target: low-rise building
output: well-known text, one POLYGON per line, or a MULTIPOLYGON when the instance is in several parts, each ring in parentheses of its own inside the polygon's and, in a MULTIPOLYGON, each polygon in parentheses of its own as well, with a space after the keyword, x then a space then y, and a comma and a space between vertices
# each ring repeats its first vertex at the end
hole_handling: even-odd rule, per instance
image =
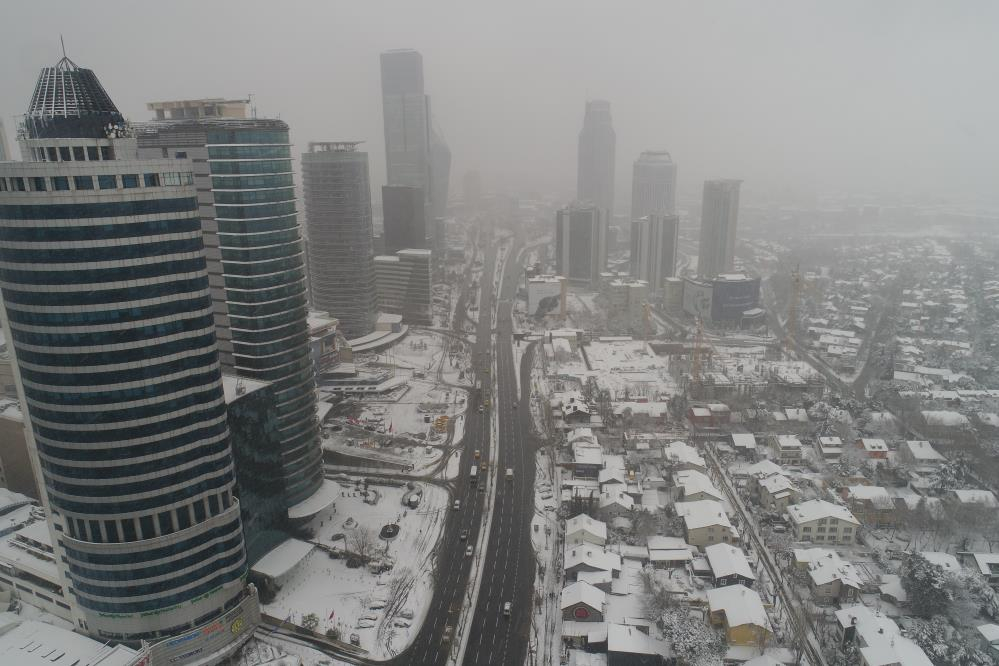
POLYGON ((729 646, 752 646, 756 647, 766 644, 772 635, 771 624, 759 595, 753 590, 742 585, 732 585, 708 590, 707 594, 711 623, 723 627, 729 646))
POLYGON ((48 623, 30 619, 10 612, 0 612, 0 663, 12 666, 57 666, 64 664, 71 666, 138 666, 150 663, 148 654, 139 652, 123 644, 111 645, 108 641, 91 639, 81 634, 48 623))
POLYGON ((716 543, 738 543, 739 533, 731 523, 721 503, 713 500, 701 500, 689 502, 682 502, 675 505, 678 516, 684 521, 685 539, 688 544, 703 548, 716 543))
POLYGON ((562 589, 561 606, 563 620, 587 622, 603 622, 605 615, 604 610, 606 606, 606 593, 589 583, 577 581, 562 589))
POLYGON ((755 583, 756 577, 744 552, 735 546, 725 543, 718 543, 705 548, 704 551, 711 568, 714 585, 718 587, 733 585, 743 585, 750 588, 755 583))
POLYGON ((376 291, 378 306, 381 311, 402 315, 405 324, 426 325, 433 325, 432 300, 432 264, 431 251, 424 249, 402 249, 391 255, 375 256, 374 261, 376 291))
POLYGON ((589 544, 599 546, 605 546, 607 535, 607 528, 606 523, 595 519, 586 514, 581 514, 567 520, 565 526, 565 545, 570 546, 589 544))
POLYGON ((628 494, 622 491, 616 490, 612 490, 608 492, 601 492, 598 504, 600 516, 606 521, 611 521, 615 518, 626 517, 630 516, 635 507, 634 499, 628 494))
POLYGON ((855 542, 859 522, 846 507, 821 500, 810 500, 805 502, 788 506, 787 513, 793 528, 795 539, 799 541, 810 541, 822 544, 850 544, 855 542))
POLYGON ((791 435, 775 435, 771 437, 771 447, 773 454, 775 460, 781 464, 799 464, 802 459, 802 445, 797 436, 791 435))
POLYGON ((898 458, 901 463, 910 465, 918 470, 923 468, 933 471, 946 461, 945 457, 933 448, 929 441, 904 441, 898 451, 898 458))
POLYGON ((781 513, 791 504, 797 500, 798 494, 797 490, 793 483, 784 474, 773 474, 758 481, 760 504, 769 511, 781 513))
POLYGON ((609 572, 613 578, 617 579, 621 571, 621 557, 615 553, 607 552, 603 548, 588 545, 572 546, 567 545, 565 549, 564 563, 565 579, 569 581, 577 581, 577 575, 583 572, 609 572))
POLYGON ((856 440, 856 448, 862 451, 865 457, 872 460, 886 460, 888 456, 888 446, 884 439, 877 438, 861 438, 856 440))
POLYGON ((818 452, 823 459, 828 462, 838 462, 842 456, 843 450, 843 444, 841 438, 836 436, 824 436, 817 438, 816 443, 818 452))
POLYGON ((700 472, 706 472, 707 466, 703 457, 698 453, 697 449, 681 441, 674 441, 663 448, 663 456, 665 461, 676 471, 689 470, 696 470, 700 472))
POLYGON ((757 442, 754 434, 750 433, 731 433, 731 439, 732 445, 737 454, 748 459, 754 459, 757 451, 757 442))
POLYGON ((841 609, 835 612, 838 634, 842 646, 855 641, 860 650, 862 666, 932 666, 932 662, 916 644, 902 635, 896 623, 886 616, 863 605, 856 605, 841 609))
POLYGON ((859 485, 857 486, 849 486, 843 489, 843 497, 854 516, 864 524, 868 526, 881 528, 894 526, 897 521, 897 509, 896 500, 884 487, 859 485))
POLYGON ((725 498, 721 491, 717 489, 706 474, 697 470, 685 470, 673 473, 673 485, 678 491, 678 501, 714 500, 721 501, 725 498))
POLYGON ((647 537, 648 562, 656 569, 668 569, 686 566, 693 558, 690 545, 680 538, 655 535, 647 537))
POLYGON ((990 508, 995 508, 999 507, 999 502, 994 493, 988 490, 974 489, 958 489, 950 491, 950 498, 960 504, 968 505, 975 504, 990 508))
POLYGON ((74 619, 71 608, 72 600, 63 589, 48 526, 41 509, 36 507, 34 521, 5 536, 0 538, 0 590, 9 590, 28 604, 72 623, 74 619))
POLYGON ((812 548, 808 549, 793 549, 795 568, 807 574, 810 590, 817 603, 854 603, 858 601, 862 585, 860 574, 852 563, 842 560, 835 551, 823 548, 812 548))

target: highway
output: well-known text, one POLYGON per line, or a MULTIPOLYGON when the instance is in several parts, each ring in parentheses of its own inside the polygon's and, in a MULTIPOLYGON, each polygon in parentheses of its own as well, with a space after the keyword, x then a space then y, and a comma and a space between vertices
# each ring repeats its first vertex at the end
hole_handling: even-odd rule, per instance
POLYGON ((483 568, 481 587, 471 625, 464 661, 466 665, 500 664, 521 665, 525 663, 533 609, 533 587, 536 565, 529 532, 534 510, 535 447, 531 437, 531 422, 528 395, 518 399, 513 349, 511 310, 522 268, 513 262, 519 248, 518 242, 510 249, 501 287, 497 311, 496 349, 497 389, 494 404, 499 416, 498 465, 500 473, 488 548, 483 568), (503 615, 503 607, 509 601, 512 607, 510 616, 503 615), (505 479, 506 469, 513 469, 513 479, 505 479))

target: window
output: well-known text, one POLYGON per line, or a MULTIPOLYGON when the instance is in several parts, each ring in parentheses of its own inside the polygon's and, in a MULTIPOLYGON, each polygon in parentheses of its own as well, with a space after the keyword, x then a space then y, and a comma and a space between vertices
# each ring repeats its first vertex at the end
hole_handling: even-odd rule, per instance
POLYGON ((92 176, 86 175, 88 176, 74 176, 74 186, 76 190, 94 190, 94 182, 92 176))
POLYGON ((113 543, 117 543, 120 541, 117 522, 112 520, 105 520, 104 523, 105 530, 108 542, 113 543))
POLYGON ((137 174, 124 174, 121 176, 122 182, 122 187, 126 189, 135 188, 139 187, 138 178, 137 174))
POLYGON ((815 540, 818 541, 823 541, 825 540, 825 536, 820 534, 815 536, 815 540))
POLYGON ((188 506, 182 506, 176 510, 178 529, 183 530, 189 528, 191 524, 190 510, 188 506))
POLYGON ((806 526, 802 527, 802 532, 805 533, 809 533, 812 531, 812 527, 810 526, 806 526))
POLYGON ((53 162, 57 162, 59 158, 57 150, 55 147, 46 147, 48 157, 48 161, 53 162))
POLYGON ((86 160, 84 147, 77 146, 72 148, 74 161, 84 161, 86 160))
POLYGON ((23 177, 12 177, 11 180, 11 189, 14 191, 24 192, 27 191, 25 184, 25 181, 23 177))
POLYGON ((198 500, 193 504, 195 515, 195 520, 200 523, 204 521, 206 518, 205 504, 203 500, 198 500))
POLYGON ((181 174, 177 172, 167 172, 162 174, 163 178, 163 186, 177 186, 181 184, 181 174))
POLYGON ((71 161, 71 155, 69 147, 58 147, 59 153, 60 161, 71 161))
POLYGON ((818 524, 820 525, 824 525, 827 523, 828 519, 826 518, 822 518, 818 520, 818 524))
POLYGON ((56 176, 51 178, 52 185, 52 189, 56 191, 68 191, 70 190, 68 177, 64 176, 56 176))
POLYGON ((155 532, 153 516, 151 515, 146 515, 139 518, 142 533, 142 537, 145 539, 155 538, 157 536, 155 532))
POLYGON ((156 187, 160 186, 160 181, 159 174, 155 173, 145 173, 144 176, 144 183, 145 187, 156 187))
POLYGON ((175 153, 175 158, 178 159, 187 159, 187 152, 181 151, 179 151, 175 153))
POLYGON ((0 192, 8 191, 8 187, 7 180, 6 178, 0 178, 0 192))
POLYGON ((822 525, 821 525, 817 527, 817 532, 824 532, 826 531, 826 527, 822 525))
POLYGON ((99 161, 99 151, 98 147, 94 146, 86 146, 87 157, 88 161, 99 161))
POLYGON ((100 190, 117 189, 117 175, 98 175, 98 185, 100 190))
POLYGON ((166 535, 171 533, 174 531, 173 526, 173 521, 170 512, 162 512, 158 514, 158 521, 161 535, 166 535))
POLYGON ((115 155, 113 146, 101 146, 101 159, 105 161, 111 160, 115 160, 115 155))
POLYGON ((42 192, 46 191, 46 179, 43 177, 32 177, 31 180, 32 190, 38 192, 42 192))

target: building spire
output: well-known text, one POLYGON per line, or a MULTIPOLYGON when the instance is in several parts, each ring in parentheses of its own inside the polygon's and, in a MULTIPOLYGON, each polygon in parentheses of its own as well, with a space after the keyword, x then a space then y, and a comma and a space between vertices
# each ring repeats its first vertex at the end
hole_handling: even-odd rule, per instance
POLYGON ((60 40, 62 49, 63 57, 63 58, 67 58, 67 56, 65 46, 64 39, 62 34, 60 34, 60 40))

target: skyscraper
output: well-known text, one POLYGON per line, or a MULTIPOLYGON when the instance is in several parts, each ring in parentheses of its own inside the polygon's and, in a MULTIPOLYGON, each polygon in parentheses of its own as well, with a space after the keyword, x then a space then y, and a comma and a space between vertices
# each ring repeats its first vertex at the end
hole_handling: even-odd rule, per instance
POLYGON ((270 383, 276 395, 282 450, 286 503, 291 518, 302 518, 324 508, 322 457, 319 435, 314 372, 310 357, 303 248, 296 214, 295 193, 288 125, 281 120, 231 117, 152 121, 136 125, 140 153, 193 160, 196 185, 201 195, 199 212, 210 264, 214 259, 220 274, 212 277, 215 310, 231 335, 232 361, 235 372, 241 376, 270 383))
POLYGON ((631 204, 631 220, 637 220, 650 215, 672 215, 676 209, 676 185, 677 179, 676 166, 667 151, 644 151, 633 165, 632 195, 631 204))
POLYGON ((426 217, 427 211, 423 192, 420 188, 404 186, 382 186, 383 228, 384 245, 386 254, 393 254, 403 249, 431 249, 432 238, 429 224, 426 217))
POLYGON ((613 128, 609 101, 593 100, 586 103, 583 127, 579 134, 578 145, 577 200, 591 203, 604 210, 609 220, 613 218, 616 134, 613 128))
POLYGON ((434 249, 437 253, 445 250, 445 240, 443 230, 443 221, 447 214, 447 207, 451 162, 452 157, 450 149, 440 132, 432 126, 430 136, 431 188, 430 196, 431 202, 431 217, 434 222, 433 229, 434 249))
POLYGON ((556 211, 556 271, 558 275, 565 277, 572 283, 588 285, 592 289, 597 289, 600 274, 606 266, 607 254, 606 238, 608 225, 605 211, 592 204, 576 203, 556 211))
POLYGON ((13 159, 10 150, 4 124, 2 119, 0 119, 0 161, 4 161, 13 159))
MULTIPOLYGON (((163 159, 139 160, 131 130, 93 72, 66 59, 42 70, 23 125, 21 151, 27 162, 0 163, 0 270, 5 332, 13 356, 17 389, 26 416, 29 447, 43 485, 59 570, 73 594, 78 628, 105 640, 150 641, 191 631, 184 647, 208 654, 229 650, 251 634, 257 600, 243 589, 246 564, 238 501, 233 497, 234 471, 197 198, 190 163, 163 159), (208 637, 195 627, 243 614, 242 631, 223 631, 208 637)), ((154 649, 183 665, 167 641, 154 649)))
POLYGON ((307 251, 309 260, 312 303, 314 308, 328 312, 339 320, 341 329, 347 338, 358 338, 374 331, 376 309, 372 241, 373 235, 370 188, 367 153, 356 150, 359 142, 310 142, 306 153, 302 154, 302 169, 308 238, 307 251))
POLYGON ((632 222, 631 231, 631 274, 634 278, 648 282, 650 292, 657 293, 662 289, 664 278, 675 276, 677 252, 679 219, 676 215, 652 214, 632 222))
POLYGON ((734 251, 738 216, 740 180, 710 180, 704 182, 698 265, 698 274, 703 277, 712 277, 734 270, 734 251))
POLYGON ((387 184, 422 188, 425 197, 429 197, 430 173, 429 157, 430 131, 428 102, 425 94, 422 55, 417 51, 410 49, 398 49, 382 53, 380 58, 384 125, 386 150, 387 184))

